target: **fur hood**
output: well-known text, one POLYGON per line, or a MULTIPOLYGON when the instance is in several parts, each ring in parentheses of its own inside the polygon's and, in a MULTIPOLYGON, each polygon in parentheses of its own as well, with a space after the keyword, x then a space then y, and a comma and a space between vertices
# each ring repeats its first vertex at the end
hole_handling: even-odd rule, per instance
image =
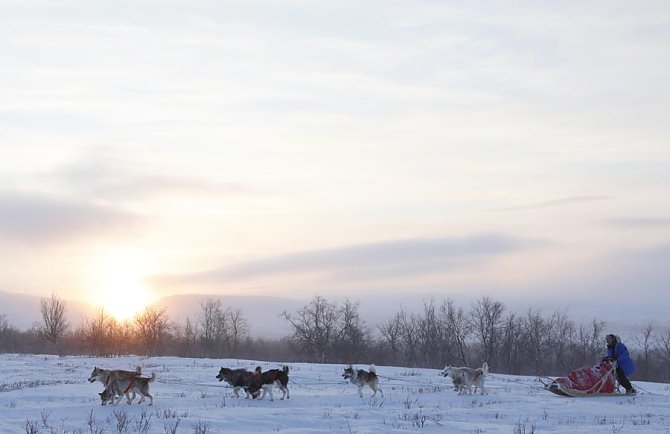
POLYGON ((614 338, 614 344, 612 345, 615 345, 622 342, 620 337, 617 335, 613 334, 609 334, 605 336, 608 337, 610 336, 614 338))

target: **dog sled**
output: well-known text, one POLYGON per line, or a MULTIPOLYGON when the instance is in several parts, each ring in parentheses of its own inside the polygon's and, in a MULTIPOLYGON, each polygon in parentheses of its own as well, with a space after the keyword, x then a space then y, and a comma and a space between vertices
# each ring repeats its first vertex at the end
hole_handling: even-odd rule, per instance
POLYGON ((571 372, 567 376, 554 379, 547 377, 543 377, 539 378, 540 382, 544 385, 545 389, 560 396, 569 397, 587 397, 610 396, 631 396, 617 391, 616 369, 615 362, 606 360, 598 365, 592 366, 586 366, 571 372))

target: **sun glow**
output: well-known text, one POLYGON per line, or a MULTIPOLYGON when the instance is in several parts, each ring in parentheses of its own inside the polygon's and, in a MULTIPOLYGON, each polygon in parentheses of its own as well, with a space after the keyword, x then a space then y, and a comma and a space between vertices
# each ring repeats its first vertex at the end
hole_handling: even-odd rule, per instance
POLYGON ((99 306, 119 321, 130 319, 145 308, 155 300, 155 296, 148 286, 143 283, 141 262, 133 255, 114 253, 106 255, 100 259, 95 273, 96 289, 92 295, 92 304, 99 306))

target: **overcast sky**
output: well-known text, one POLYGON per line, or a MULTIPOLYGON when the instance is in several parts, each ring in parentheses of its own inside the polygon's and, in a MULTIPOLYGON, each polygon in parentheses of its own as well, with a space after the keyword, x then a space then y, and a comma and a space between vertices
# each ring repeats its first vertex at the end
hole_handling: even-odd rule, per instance
POLYGON ((415 294, 442 296, 489 295, 502 300, 608 300, 624 307, 669 306, 670 246, 670 5, 667 1, 468 2, 436 1, 117 1, 113 2, 0 0, 0 291, 92 299, 116 284, 142 285, 153 296, 193 292, 306 297, 334 294, 367 297, 415 294))

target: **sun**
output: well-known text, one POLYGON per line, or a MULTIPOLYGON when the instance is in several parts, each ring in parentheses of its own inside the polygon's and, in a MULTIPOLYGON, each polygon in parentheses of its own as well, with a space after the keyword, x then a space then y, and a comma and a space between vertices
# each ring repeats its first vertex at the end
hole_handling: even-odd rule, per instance
POLYGON ((92 303, 102 308, 119 321, 123 321, 131 319, 155 300, 155 296, 149 287, 143 282, 142 261, 134 254, 127 252, 114 252, 102 256, 97 262, 95 275, 96 285, 96 290, 91 294, 94 298, 92 303))

